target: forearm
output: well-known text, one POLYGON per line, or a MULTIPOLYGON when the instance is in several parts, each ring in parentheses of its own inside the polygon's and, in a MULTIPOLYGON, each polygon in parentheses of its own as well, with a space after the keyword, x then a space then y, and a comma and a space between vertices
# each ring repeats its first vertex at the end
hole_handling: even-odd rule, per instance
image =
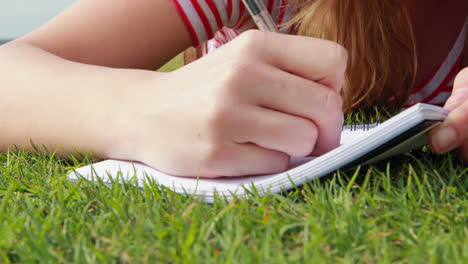
POLYGON ((117 68, 156 69, 191 45, 191 39, 186 27, 170 0, 80 0, 43 26, 22 38, 21 40, 68 60, 90 64, 117 68))
POLYGON ((59 154, 77 151, 84 153, 92 150, 97 156, 108 156, 112 145, 118 140, 122 140, 122 123, 126 119, 122 110, 122 98, 126 98, 128 91, 146 78, 151 78, 158 74, 150 71, 117 69, 83 64, 67 61, 32 45, 21 43, 12 43, 0 47, 0 74, 2 82, 0 89, 0 132, 0 150, 3 152, 15 145, 21 149, 32 150, 31 142, 38 147, 45 146, 50 150, 54 150, 58 148, 59 154))

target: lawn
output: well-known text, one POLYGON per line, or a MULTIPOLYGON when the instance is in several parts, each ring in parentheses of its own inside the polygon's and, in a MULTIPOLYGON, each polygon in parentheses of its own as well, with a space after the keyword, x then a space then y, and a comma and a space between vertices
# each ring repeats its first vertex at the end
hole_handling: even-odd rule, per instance
POLYGON ((468 263, 468 169, 451 154, 437 156, 426 147, 389 160, 344 172, 339 171, 291 192, 260 197, 253 194, 247 199, 228 201, 219 198, 211 206, 198 201, 189 195, 179 195, 155 185, 146 185, 142 190, 125 184, 108 187, 104 184, 87 182, 71 183, 64 177, 71 167, 86 165, 93 161, 93 157, 79 157, 66 161, 54 157, 53 153, 45 154, 26 153, 18 150, 0 154, 0 262, 9 263, 56 262, 101 263, 109 262, 126 263, 151 263, 156 261, 175 263, 246 263, 259 262, 272 263, 299 262, 318 263, 322 262, 341 263, 357 262, 368 263, 468 263))

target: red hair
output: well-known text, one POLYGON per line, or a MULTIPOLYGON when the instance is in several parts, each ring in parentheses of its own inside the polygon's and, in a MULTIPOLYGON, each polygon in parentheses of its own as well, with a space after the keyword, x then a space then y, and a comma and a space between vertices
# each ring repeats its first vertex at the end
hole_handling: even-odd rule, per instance
POLYGON ((349 53, 349 61, 343 84, 342 94, 344 101, 344 111, 357 110, 371 111, 376 106, 382 106, 389 110, 400 108, 407 99, 415 82, 417 67, 416 43, 408 10, 408 1, 362 0, 297 0, 293 3, 299 11, 295 18, 288 23, 299 23, 297 34, 335 41, 345 47, 349 53))
MULTIPOLYGON (((357 110, 371 112, 375 106, 382 107, 390 111, 401 108, 407 99, 414 85, 417 71, 417 61, 416 44, 408 8, 410 0, 400 1, 374 0, 290 0, 290 5, 295 6, 298 12, 294 19, 286 24, 296 24, 297 34, 334 41, 344 46, 349 52, 348 66, 343 83, 342 93, 345 112, 357 110)), ((203 44, 196 48, 190 48, 185 53, 185 63, 187 64, 203 55, 203 44)))

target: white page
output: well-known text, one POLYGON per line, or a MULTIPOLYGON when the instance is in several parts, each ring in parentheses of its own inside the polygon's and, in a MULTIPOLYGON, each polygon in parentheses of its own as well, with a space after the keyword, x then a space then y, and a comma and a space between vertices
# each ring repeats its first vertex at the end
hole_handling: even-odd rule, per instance
MULTIPOLYGON (((91 173, 91 166, 81 167, 67 176, 72 180, 77 180, 82 176, 86 179, 91 180, 98 175, 104 182, 109 182, 109 177, 114 178, 120 174, 120 180, 128 180, 136 176, 140 186, 149 179, 180 193, 195 193, 206 201, 211 202, 215 193, 221 194, 230 200, 232 192, 239 196, 246 195, 246 191, 253 185, 261 194, 267 191, 279 192, 283 189, 290 189, 297 185, 301 185, 305 182, 325 175, 343 167, 369 152, 426 120, 443 120, 448 112, 439 107, 421 104, 417 104, 386 122, 369 130, 350 131, 345 129, 342 135, 341 146, 319 157, 313 158, 291 158, 290 169, 284 172, 268 175, 263 175, 227 178, 202 179, 178 177, 165 174, 142 164, 122 161, 109 160, 93 164, 92 168, 95 173, 91 173)), ((393 149, 392 155, 408 150, 410 145, 393 149)), ((420 138, 424 138, 425 132, 418 134, 417 138, 413 138, 411 142, 421 143, 420 138)))

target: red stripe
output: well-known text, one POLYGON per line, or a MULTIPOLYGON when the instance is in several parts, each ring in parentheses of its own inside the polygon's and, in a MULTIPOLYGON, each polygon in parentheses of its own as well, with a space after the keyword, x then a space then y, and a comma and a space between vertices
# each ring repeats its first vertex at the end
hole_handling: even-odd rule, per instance
POLYGON ((433 99, 434 98, 441 92, 445 90, 448 84, 452 79, 456 73, 460 65, 461 61, 461 57, 459 57, 455 64, 439 87, 429 96, 422 100, 422 102, 426 103, 433 99))
POLYGON ((278 20, 277 24, 280 25, 281 25, 284 18, 288 2, 289 1, 286 0, 282 1, 282 2, 280 6, 280 11, 278 20))
POLYGON ((449 85, 445 86, 442 90, 441 88, 440 92, 452 92, 453 90, 453 85, 449 85))
POLYGON ((215 43, 219 44, 223 44, 225 42, 223 41, 217 37, 215 35, 214 39, 215 43))
POLYGON ((296 26, 297 25, 293 24, 290 29, 288 34, 295 34, 296 32, 296 26))
POLYGON ((239 15, 238 19, 233 27, 233 28, 237 28, 243 16, 244 10, 245 12, 245 7, 242 2, 243 1, 239 1, 239 15))
MULTIPOLYGON (((245 7, 242 2, 243 1, 239 1, 239 16, 237 21, 236 24, 237 25, 239 24, 242 18, 245 11, 245 7)), ((250 18, 250 15, 249 16, 250 18)))
MULTIPOLYGON (((226 43, 226 36, 224 35, 219 34, 215 34, 214 41, 215 39, 215 43, 221 44, 221 45, 226 43)), ((223 31, 218 31, 221 32, 223 31)))
POLYGON ((191 23, 183 9, 178 2, 178 0, 172 0, 173 3, 177 11, 181 17, 184 22, 184 23, 188 30, 191 35, 193 42, 193 46, 197 46, 200 44, 199 39, 191 23))
POLYGON ((439 71, 443 63, 441 64, 440 64, 437 70, 422 84, 416 87, 412 90, 411 94, 415 94, 419 92, 430 83, 435 76, 439 71))
POLYGON ((223 25, 221 17, 216 6, 213 1, 214 0, 207 0, 206 2, 208 6, 213 14, 216 20, 217 24, 217 25, 219 29, 223 27, 223 25))
POLYGON ((218 31, 218 33, 222 35, 225 39, 227 38, 225 32, 222 30, 218 31))
POLYGON ((235 29, 242 29, 242 28, 245 24, 247 22, 252 19, 250 18, 252 17, 248 16, 246 17, 240 22, 238 26, 235 27, 235 29))
POLYGON ((405 108, 405 109, 410 107, 416 104, 404 104, 403 108, 405 108))
MULTIPOLYGON (((414 94, 419 92, 420 91, 429 84, 429 83, 435 76, 440 70, 443 64, 442 62, 437 69, 431 77, 425 81, 422 85, 418 86, 414 89, 412 90, 411 94, 414 94)), ((448 56, 447 54, 447 56, 444 60, 444 63, 447 60, 448 56)), ((460 57, 458 58, 461 58, 461 54, 460 57)))
POLYGON ((207 34, 208 39, 211 39, 213 36, 214 35, 212 31, 211 26, 208 19, 202 9, 198 2, 198 0, 191 0, 191 2, 199 16, 201 20, 207 34))
POLYGON ((237 37, 238 35, 239 37, 239 33, 234 29, 232 29, 229 31, 230 39, 231 40, 237 37))
POLYGON ((224 32, 226 36, 226 39, 229 41, 233 39, 232 35, 233 37, 233 34, 231 30, 233 29, 231 29, 227 30, 226 32, 224 32))
POLYGON ((272 14, 273 7, 274 1, 275 0, 270 0, 268 4, 268 7, 267 8, 269 13, 272 14))
POLYGON ((232 0, 227 0, 227 11, 229 19, 231 18, 232 12, 232 0))

